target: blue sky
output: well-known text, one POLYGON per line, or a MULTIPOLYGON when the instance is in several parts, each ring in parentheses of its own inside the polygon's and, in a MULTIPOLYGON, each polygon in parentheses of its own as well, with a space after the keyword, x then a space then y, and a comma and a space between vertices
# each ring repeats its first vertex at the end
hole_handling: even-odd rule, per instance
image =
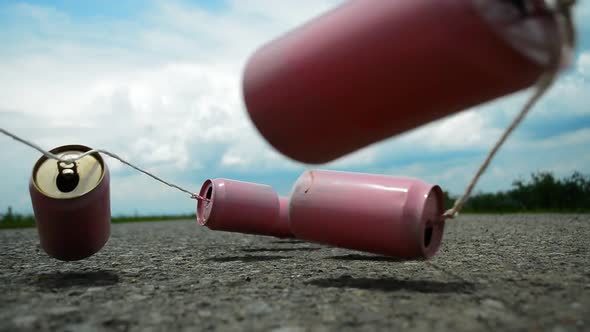
MULTIPOLYGON (((249 55, 260 45, 340 3, 335 0, 118 1, 64 1, 0 1, 0 126, 35 141, 47 149, 66 144, 81 144, 113 151, 171 181, 197 191, 205 179, 221 177, 272 185, 280 194, 287 195, 300 172, 312 167, 417 177, 439 185, 454 194, 460 193, 491 146, 531 92, 524 91, 482 105, 371 146, 327 165, 313 166, 298 164, 276 153, 258 134, 246 116, 240 89, 243 66, 249 55)), ((590 175, 590 1, 578 1, 576 16, 579 32, 579 44, 571 66, 508 142, 477 187, 478 191, 508 190, 513 179, 528 177, 532 171, 552 171, 561 177, 576 170, 590 175)), ((196 205, 182 193, 163 186, 107 157, 110 173, 113 214, 192 213, 196 205)), ((32 211, 28 190, 31 168, 40 154, 5 137, 0 137, 0 211, 8 206, 25 213, 32 211)))

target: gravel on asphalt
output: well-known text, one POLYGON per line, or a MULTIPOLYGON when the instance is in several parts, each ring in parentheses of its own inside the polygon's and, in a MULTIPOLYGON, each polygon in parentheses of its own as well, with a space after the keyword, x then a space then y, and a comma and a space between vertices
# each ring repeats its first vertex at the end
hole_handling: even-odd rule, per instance
POLYGON ((193 221, 114 224, 109 242, 101 251, 88 259, 76 262, 62 262, 48 257, 40 247, 35 229, 0 230, 0 331, 195 331, 255 330, 280 332, 309 331, 347 331, 351 330, 386 331, 402 329, 408 331, 590 331, 590 215, 515 214, 511 215, 464 215, 448 223, 440 252, 432 259, 425 261, 407 261, 294 240, 212 231, 198 225, 193 221))

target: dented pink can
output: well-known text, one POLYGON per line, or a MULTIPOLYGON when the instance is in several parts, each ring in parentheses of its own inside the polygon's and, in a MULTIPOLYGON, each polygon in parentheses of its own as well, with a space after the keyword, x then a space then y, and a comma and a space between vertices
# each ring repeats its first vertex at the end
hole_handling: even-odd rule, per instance
POLYGON ((301 175, 295 184, 292 193, 289 210, 290 229, 297 239, 406 259, 429 258, 436 254, 441 244, 444 228, 443 212, 444 208, 443 192, 439 186, 426 183, 417 179, 358 173, 320 170, 310 170, 301 175))

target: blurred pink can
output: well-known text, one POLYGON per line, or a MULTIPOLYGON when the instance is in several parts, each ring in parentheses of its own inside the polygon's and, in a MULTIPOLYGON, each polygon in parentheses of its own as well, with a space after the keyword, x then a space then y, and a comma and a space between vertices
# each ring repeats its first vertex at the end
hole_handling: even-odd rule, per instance
POLYGON ((517 1, 475 0, 385 0, 379 1, 351 0, 260 47, 248 60, 243 76, 243 97, 249 116, 260 133, 275 148, 286 156, 305 163, 325 163, 369 145, 433 121, 532 86, 540 76, 555 64, 562 48, 560 29, 566 29, 546 1, 527 0, 517 1))

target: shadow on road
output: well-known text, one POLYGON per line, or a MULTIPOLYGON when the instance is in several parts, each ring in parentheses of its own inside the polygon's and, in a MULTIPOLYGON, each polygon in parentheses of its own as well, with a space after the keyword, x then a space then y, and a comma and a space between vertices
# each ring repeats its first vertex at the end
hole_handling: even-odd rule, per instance
POLYGON ((346 255, 334 256, 325 257, 325 259, 339 260, 346 261, 373 261, 398 262, 402 262, 406 260, 393 257, 381 256, 371 255, 349 254, 346 255))
POLYGON ((466 294, 473 293, 475 289, 475 285, 467 282, 444 282, 417 280, 400 280, 393 278, 353 278, 349 276, 344 276, 336 278, 317 279, 306 282, 308 284, 320 287, 327 288, 333 287, 338 288, 352 288, 368 290, 379 290, 389 292, 401 291, 404 290, 412 292, 427 293, 462 293, 466 294))
POLYGON ((245 256, 233 256, 215 257, 207 259, 207 261, 218 262, 232 262, 236 261, 245 262, 254 262, 267 261, 285 259, 292 258, 288 256, 274 256, 252 255, 247 255, 245 256))
POLYGON ((49 289, 77 287, 87 287, 108 286, 116 284, 119 282, 119 276, 111 271, 96 271, 92 272, 61 272, 41 274, 37 274, 32 276, 33 283, 37 286, 41 288, 49 289))
POLYGON ((320 248, 307 248, 303 247, 305 248, 249 248, 241 249, 241 251, 246 252, 278 252, 285 251, 283 252, 294 251, 314 251, 322 249, 320 248))

